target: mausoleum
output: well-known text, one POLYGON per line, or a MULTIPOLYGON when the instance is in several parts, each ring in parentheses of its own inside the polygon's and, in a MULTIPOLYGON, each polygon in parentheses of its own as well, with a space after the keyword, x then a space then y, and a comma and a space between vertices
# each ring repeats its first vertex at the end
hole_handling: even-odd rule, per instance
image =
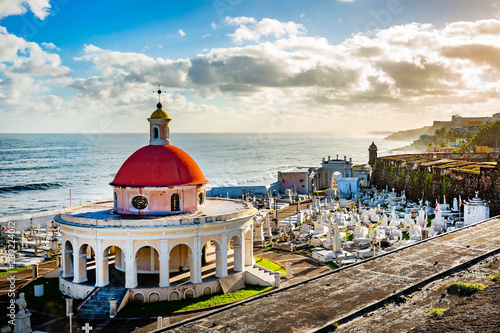
POLYGON ((60 276, 60 290, 66 295, 80 299, 100 293, 107 289, 125 293, 123 299, 140 302, 184 299, 221 291, 220 279, 244 271, 253 264, 252 231, 253 218, 258 211, 249 203, 237 200, 205 198, 205 186, 208 182, 196 162, 184 150, 171 145, 169 125, 171 119, 158 102, 157 108, 148 119, 150 126, 150 140, 148 145, 136 151, 125 161, 110 184, 113 190, 113 201, 88 203, 65 208, 55 219, 60 226, 62 237, 62 268, 60 276))

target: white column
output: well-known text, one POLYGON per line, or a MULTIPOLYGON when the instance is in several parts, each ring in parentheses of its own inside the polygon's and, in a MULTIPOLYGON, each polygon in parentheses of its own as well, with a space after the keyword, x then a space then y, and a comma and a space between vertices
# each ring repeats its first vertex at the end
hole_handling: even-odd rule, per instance
POLYGON ((244 231, 245 237, 245 244, 244 251, 243 255, 245 259, 245 266, 252 266, 253 264, 253 236, 252 229, 250 229, 245 232, 244 231), (250 238, 248 241, 246 238, 246 234, 248 233, 250 234, 250 238))
POLYGON ((98 239, 96 242, 95 260, 96 266, 96 284, 94 284, 98 287, 102 287, 105 286, 104 281, 104 258, 102 246, 102 240, 98 239))
MULTIPOLYGON (((241 259, 240 258, 241 265, 241 269, 238 271, 244 271, 245 269, 246 264, 247 264, 245 260, 246 246, 245 236, 245 232, 244 230, 240 230, 240 239, 241 247, 239 255, 241 259)), ((235 252, 235 264, 236 262, 236 250, 235 252)), ((235 271, 236 269, 236 264, 235 266, 235 271)))
POLYGON ((201 237, 199 236, 194 236, 193 238, 194 242, 193 255, 193 261, 192 259, 193 267, 190 268, 193 270, 193 277, 191 282, 194 283, 201 283, 202 281, 201 270, 201 257, 202 253, 201 244, 201 237))
POLYGON ((133 241, 132 239, 126 239, 125 242, 126 242, 125 253, 124 252, 125 258, 125 288, 135 288, 137 285, 137 270, 134 250, 133 241))
POLYGON ((227 265, 228 259, 227 261, 228 253, 228 243, 227 234, 222 234, 221 247, 220 251, 217 252, 218 257, 220 253, 220 260, 221 261, 217 260, 216 269, 216 277, 222 278, 228 275, 227 272, 227 265))
POLYGON ((168 287, 169 285, 169 252, 168 239, 161 239, 160 242, 160 252, 159 256, 160 264, 160 269, 159 286, 162 287, 168 287))
POLYGON ((76 236, 73 236, 73 267, 74 265, 73 270, 74 275, 73 276, 73 282, 75 283, 79 283, 80 281, 80 258, 78 241, 76 236))

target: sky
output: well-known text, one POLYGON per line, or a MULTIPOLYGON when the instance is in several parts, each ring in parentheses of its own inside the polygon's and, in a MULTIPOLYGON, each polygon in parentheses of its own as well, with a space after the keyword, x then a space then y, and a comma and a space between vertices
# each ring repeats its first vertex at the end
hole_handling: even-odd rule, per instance
POLYGON ((171 118, 171 132, 343 132, 394 131, 431 125, 433 120, 449 120, 452 115, 471 116, 489 116, 499 111, 500 73, 500 0, 240 0, 189 1, 145 0, 0 0, 0 133, 139 133, 148 131, 147 118, 155 109, 159 97, 154 93, 159 83, 163 92, 161 102, 171 118))

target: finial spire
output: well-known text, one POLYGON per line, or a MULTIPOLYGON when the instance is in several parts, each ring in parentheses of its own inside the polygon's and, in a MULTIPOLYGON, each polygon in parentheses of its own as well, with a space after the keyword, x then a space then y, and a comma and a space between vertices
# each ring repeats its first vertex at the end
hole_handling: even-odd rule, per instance
POLYGON ((162 108, 161 99, 161 94, 166 91, 162 91, 160 85, 160 84, 158 84, 158 89, 157 91, 153 91, 153 92, 158 94, 158 101, 157 108, 160 109, 162 108))

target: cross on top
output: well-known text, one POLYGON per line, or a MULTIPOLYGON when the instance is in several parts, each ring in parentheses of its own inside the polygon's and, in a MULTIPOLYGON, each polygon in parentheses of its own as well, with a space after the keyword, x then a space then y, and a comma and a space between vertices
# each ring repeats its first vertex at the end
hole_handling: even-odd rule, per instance
POLYGON ((158 90, 154 91, 153 92, 153 93, 157 93, 158 95, 159 102, 161 102, 160 100, 161 94, 165 92, 166 91, 162 91, 160 87, 160 85, 158 85, 158 90))
POLYGON ((86 332, 84 333, 90 333, 91 330, 93 330, 92 326, 89 326, 88 322, 87 324, 86 322, 85 326, 82 327, 82 330, 86 332))

